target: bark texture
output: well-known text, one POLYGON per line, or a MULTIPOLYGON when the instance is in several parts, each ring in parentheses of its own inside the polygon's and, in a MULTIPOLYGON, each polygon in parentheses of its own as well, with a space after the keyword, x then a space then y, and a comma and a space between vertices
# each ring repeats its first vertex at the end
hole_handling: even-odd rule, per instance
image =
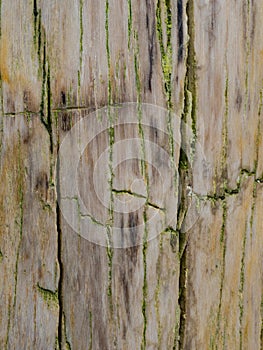
MULTIPOLYGON (((62 1, 40 0, 1 0, 0 75, 0 125, 1 176, 0 197, 0 349, 256 349, 263 349, 263 119, 262 102, 263 74, 263 1, 207 0, 104 0, 66 0, 62 1), (106 244, 99 245, 75 232, 61 213, 61 206, 65 174, 59 172, 65 161, 72 162, 78 156, 70 146, 67 150, 68 159, 58 159, 59 148, 73 126, 90 113, 106 106, 118 105, 135 101, 139 107, 146 103, 164 108, 169 114, 165 128, 168 138, 157 132, 159 122, 152 115, 150 128, 134 128, 117 129, 110 123, 109 132, 93 140, 92 152, 85 151, 79 165, 81 195, 94 211, 94 215, 89 215, 89 235, 105 234, 106 244), (157 153, 146 144, 145 137, 164 149, 173 157, 171 162, 180 174, 180 200, 159 200, 160 184, 154 183, 154 172, 135 161, 127 168, 114 169, 113 143, 131 137, 141 140, 142 148, 152 160, 157 153), (110 188, 101 196, 112 205, 121 197, 147 202, 136 215, 112 216, 113 210, 104 212, 89 186, 98 153, 109 147, 108 166, 106 175, 102 172, 94 181, 99 189, 105 178, 110 188), (133 244, 123 249, 114 249, 109 238, 114 219, 118 227, 129 227, 132 237, 141 237, 141 245, 133 244), (162 222, 162 212, 174 211, 175 221, 163 227, 159 235, 150 240, 144 237, 162 222), (129 186, 135 176, 146 182, 146 192, 132 191, 129 186), (182 148, 188 150, 191 160, 171 142, 169 136, 178 132, 182 148), (153 212, 161 213, 159 219, 147 229, 146 217, 153 212), (175 115, 182 121, 179 127, 168 118, 175 115), (139 222, 143 226, 142 232, 134 232, 139 222), (199 219, 192 225, 195 215, 199 219)), ((67 201, 69 215, 78 209, 80 226, 85 217, 74 194, 67 201)))

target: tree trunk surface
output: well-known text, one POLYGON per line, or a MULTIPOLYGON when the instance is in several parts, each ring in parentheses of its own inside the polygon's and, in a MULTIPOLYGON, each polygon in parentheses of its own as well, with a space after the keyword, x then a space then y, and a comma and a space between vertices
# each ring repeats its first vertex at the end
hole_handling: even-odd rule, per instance
POLYGON ((1 0, 0 71, 1 75, 0 188, 0 349, 7 349, 254 349, 263 349, 263 122, 262 99, 263 77, 263 1, 185 0, 124 0, 66 0, 62 2, 47 0, 1 0))

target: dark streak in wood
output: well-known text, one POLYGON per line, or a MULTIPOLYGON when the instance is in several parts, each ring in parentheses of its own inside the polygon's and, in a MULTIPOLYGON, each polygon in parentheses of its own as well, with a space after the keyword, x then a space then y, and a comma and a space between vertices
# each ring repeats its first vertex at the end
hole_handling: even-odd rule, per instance
POLYGON ((72 119, 71 112, 64 111, 66 112, 61 112, 59 115, 59 123, 62 130, 62 131, 66 131, 65 132, 70 130, 72 126, 72 119))
POLYGON ((239 87, 237 90, 236 98, 236 102, 235 100, 238 112, 242 111, 241 110, 242 104, 242 97, 239 87))
POLYGON ((130 212, 132 213, 129 213, 128 225, 130 229, 130 237, 132 246, 136 246, 137 244, 137 233, 138 219, 138 215, 137 211, 136 213, 130 212))
POLYGON ((178 0, 177 3, 177 26, 178 44, 178 63, 182 62, 183 58, 183 47, 184 41, 183 22, 183 2, 182 0, 178 0))
POLYGON ((153 10, 151 6, 150 0, 146 0, 146 23, 148 35, 148 45, 149 63, 148 84, 148 88, 151 93, 152 89, 152 79, 154 62, 155 50, 155 17, 153 14, 153 10), (152 23, 150 23, 149 15, 152 19, 152 23))
POLYGON ((48 187, 49 189, 48 177, 46 173, 44 172, 40 172, 37 177, 36 179, 36 183, 35 188, 37 193, 38 192, 43 200, 47 201, 48 195, 48 187))
POLYGON ((61 91, 61 102, 62 106, 66 106, 66 95, 64 91, 61 91))

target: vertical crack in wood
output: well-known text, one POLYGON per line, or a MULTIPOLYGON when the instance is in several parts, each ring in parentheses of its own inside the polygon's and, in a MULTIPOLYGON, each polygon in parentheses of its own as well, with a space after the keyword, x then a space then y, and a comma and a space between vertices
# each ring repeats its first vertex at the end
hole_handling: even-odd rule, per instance
POLYGON ((38 16, 39 12, 38 14, 37 0, 34 0, 33 3, 33 10, 34 26, 34 42, 35 46, 37 44, 38 30, 38 16))
POLYGON ((78 80, 78 105, 82 104, 81 103, 80 98, 81 80, 82 69, 83 53, 83 0, 79 0, 79 33, 80 38, 79 41, 79 61, 78 80))
MULTIPOLYGON (((189 168, 190 162, 194 159, 188 159, 183 149, 183 146, 190 142, 191 150, 191 157, 194 158, 196 140, 197 136, 196 129, 196 118, 197 96, 196 73, 195 40, 194 2, 193 0, 188 0, 186 6, 186 11, 188 38, 186 62, 186 72, 184 84, 184 107, 182 116, 181 133, 181 145, 179 161, 179 168, 180 184, 178 184, 180 193, 180 202, 178 206, 177 219, 177 229, 179 236, 179 256, 180 260, 179 275, 179 294, 178 301, 180 312, 179 331, 177 345, 178 349, 183 349, 185 345, 186 317, 187 284, 188 282, 187 271, 187 259, 188 251, 187 247, 188 241, 188 235, 182 229, 183 224, 188 205, 188 201, 186 195, 186 187, 191 179, 191 169, 189 168), (188 121, 188 116, 190 117, 191 123, 191 127, 193 136, 192 140, 185 139, 183 124, 188 121)), ((182 8, 179 0, 177 4, 178 18, 179 22, 180 20, 182 8)), ((178 32, 179 37, 178 40, 183 40, 182 34, 178 32)), ((178 29, 181 30, 179 24, 183 25, 178 22, 178 29)), ((179 51, 177 55, 181 54, 179 51)))
POLYGON ((141 345, 142 350, 146 349, 147 341, 146 337, 147 325, 147 299, 148 295, 147 272, 147 258, 148 240, 147 213, 147 209, 149 202, 149 177, 147 169, 146 157, 145 140, 144 132, 142 122, 142 112, 141 81, 140 76, 139 57, 138 34, 135 30, 134 35, 135 42, 134 65, 136 85, 137 100, 138 106, 137 110, 138 118, 138 129, 141 142, 140 149, 141 147, 141 172, 143 177, 146 184, 146 201, 144 206, 143 217, 144 228, 143 241, 142 253, 143 257, 143 284, 142 291, 143 297, 142 304, 143 326, 143 331, 141 345))
POLYGON ((178 63, 182 62, 183 61, 183 57, 184 49, 183 51, 184 45, 184 40, 183 21, 183 0, 177 0, 177 28, 178 46, 178 63))
POLYGON ((152 82, 153 70, 155 54, 156 36, 156 32, 155 28, 156 28, 154 12, 152 10, 151 2, 150 0, 146 0, 146 21, 147 33, 148 41, 147 39, 148 45, 149 65, 149 71, 147 81, 148 79, 148 88, 151 93, 152 90, 152 82))
POLYGON ((41 121, 42 123, 45 127, 49 135, 50 143, 50 152, 52 156, 53 154, 53 139, 52 122, 52 118, 51 95, 51 90, 50 71, 50 67, 49 63, 47 59, 46 46, 46 40, 44 40, 43 47, 43 53, 42 76, 42 93, 41 97, 40 114, 41 121))
MULTIPOLYGON (((114 175, 113 166, 113 148, 115 137, 115 133, 113 123, 113 116, 111 112, 110 106, 112 105, 112 96, 111 73, 111 65, 110 48, 109 25, 109 0, 106 0, 105 5, 105 24, 106 46, 107 61, 108 75, 108 106, 107 115, 109 123, 108 131, 109 143, 109 181, 110 198, 109 209, 109 224, 107 224, 106 233, 107 237, 107 245, 106 250, 108 261, 108 284, 107 291, 109 302, 110 315, 112 318, 113 312, 112 280, 113 270, 113 254, 114 254, 112 238, 112 230, 114 219, 114 205, 113 182, 114 175)), ((116 335, 113 335, 114 338, 116 335)))
POLYGON ((128 2, 128 49, 130 49, 131 43, 132 27, 133 16, 132 11, 132 2, 131 0, 127 0, 128 2))
POLYGON ((226 72, 225 85, 224 98, 225 108, 223 121, 222 130, 222 140, 221 161, 221 172, 220 177, 223 181, 223 185, 224 193, 228 187, 227 178, 228 178, 227 173, 227 165, 228 145, 228 127, 229 107, 229 80, 228 71, 226 72))
MULTIPOLYGON (((63 286, 64 272, 63 261, 62 242, 62 238, 61 217, 61 213, 59 205, 61 197, 60 188, 60 158, 58 153, 57 157, 56 180, 56 192, 57 196, 56 209, 56 217, 57 239, 57 257, 59 268, 58 292, 59 315, 58 316, 58 329, 57 333, 59 350, 63 350, 63 321, 64 323, 63 314, 64 312, 63 307, 63 286)), ((59 143, 59 137, 58 139, 58 145, 59 143)))
POLYGON ((225 276, 225 267, 226 247, 226 231, 227 211, 227 203, 225 197, 222 202, 222 207, 223 211, 222 218, 222 224, 221 228, 220 241, 222 253, 222 265, 221 278, 220 285, 219 300, 217 316, 216 330, 215 339, 215 345, 217 350, 218 348, 218 344, 220 336, 221 316, 222 303, 223 291, 225 276))
POLYGON ((172 44, 172 21, 171 0, 158 0, 156 8, 156 24, 159 44, 160 48, 161 56, 161 61, 162 69, 164 84, 164 91, 168 110, 172 110, 172 69, 173 65, 172 44), (165 21, 165 25, 166 43, 165 41, 163 27, 162 23, 163 21, 163 11, 164 9, 165 21))

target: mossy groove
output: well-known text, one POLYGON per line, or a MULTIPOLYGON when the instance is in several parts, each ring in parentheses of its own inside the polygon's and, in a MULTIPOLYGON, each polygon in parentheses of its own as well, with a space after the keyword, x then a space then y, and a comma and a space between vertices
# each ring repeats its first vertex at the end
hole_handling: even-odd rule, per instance
POLYGON ((223 201, 227 199, 227 197, 234 196, 238 195, 242 189, 243 183, 243 181, 250 177, 254 178, 254 183, 258 183, 262 180, 255 178, 256 173, 254 172, 256 171, 250 171, 246 169, 241 169, 236 182, 236 187, 232 188, 228 187, 225 183, 225 185, 221 194, 216 193, 204 195, 200 195, 192 191, 192 195, 196 197, 200 201, 210 201, 214 203, 219 201, 223 201))
POLYGON ((187 124, 189 116, 191 120, 191 127, 193 135, 191 142, 191 147, 192 157, 194 156, 195 146, 197 138, 197 129, 196 125, 197 111, 197 68, 195 48, 195 32, 194 9, 194 0, 188 0, 186 7, 186 12, 188 23, 188 42, 187 47, 186 68, 186 72, 184 88, 184 109, 182 119, 187 124))
MULTIPOLYGON (((182 140, 181 142, 184 147, 185 143, 190 142, 190 148, 191 152, 190 159, 187 158, 182 146, 180 150, 179 165, 179 171, 181 192, 181 196, 177 214, 177 228, 179 239, 179 258, 180 262, 179 279, 179 295, 178 302, 180 310, 180 316, 177 345, 179 349, 183 349, 185 340, 186 314, 187 286, 188 280, 187 271, 187 253, 188 235, 181 230, 187 210, 188 204, 186 193, 187 184, 191 183, 192 174, 188 163, 193 161, 197 136, 196 124, 197 110, 197 94, 196 71, 195 37, 194 4, 194 0, 188 0, 186 6, 186 10, 188 34, 188 38, 186 62, 186 71, 184 85, 184 106, 182 115, 181 134, 182 140), (190 140, 185 139, 184 130, 184 124, 188 123, 190 118, 193 138, 190 140)), ((178 3, 178 20, 179 22, 180 7, 181 4, 178 3)))
POLYGON ((135 46, 134 59, 135 80, 136 85, 137 101, 138 105, 137 109, 138 119, 138 126, 139 134, 141 141, 141 172, 143 177, 146 184, 146 201, 144 206, 143 217, 144 228, 143 243, 142 251, 143 259, 143 283, 142 292, 143 296, 142 305, 143 325, 143 329, 141 345, 141 349, 144 350, 146 349, 147 343, 146 334, 148 321, 147 318, 147 299, 148 295, 147 272, 147 258, 148 242, 147 211, 147 207, 149 204, 149 179, 147 167, 146 156, 145 139, 143 127, 142 122, 142 108, 141 85, 139 59, 138 32, 134 31, 135 46))
POLYGON ((106 53, 107 57, 108 75, 108 105, 112 105, 112 93, 111 74, 111 64, 110 45, 109 24, 109 0, 106 0, 105 5, 105 26, 106 44, 106 53))
POLYGON ((40 109, 40 116, 42 124, 44 125, 48 133, 50 141, 50 152, 52 156, 53 154, 53 147, 54 149, 53 141, 52 118, 52 106, 51 89, 50 66, 47 58, 46 47, 46 40, 44 40, 43 49, 43 53, 42 76, 42 91, 40 109))
POLYGON ((82 67, 83 55, 83 36, 84 32, 83 25, 83 0, 79 0, 79 61, 78 80, 78 97, 80 96, 81 80, 82 67))
POLYGON ((226 247, 226 232, 227 214, 228 210, 226 201, 225 198, 222 202, 222 207, 223 211, 222 216, 222 223, 220 235, 220 240, 222 255, 222 264, 221 279, 220 284, 219 301, 217 315, 216 327, 215 342, 215 349, 218 349, 218 344, 220 336, 221 315, 222 309, 222 303, 223 293, 225 274, 225 267, 226 247))
POLYGON ((165 212, 165 208, 163 208, 154 203, 150 202, 149 199, 147 201, 147 196, 139 194, 140 193, 133 192, 129 190, 120 190, 112 189, 112 192, 118 195, 129 195, 137 198, 144 199, 145 199, 146 203, 145 202, 146 206, 147 206, 151 207, 157 210, 159 210, 165 212))
POLYGON ((166 98, 167 106, 168 110, 172 110, 172 76, 173 60, 172 56, 173 52, 172 47, 172 21, 171 0, 158 0, 156 10, 156 20, 158 39, 160 48, 161 56, 161 60, 162 70, 164 82, 164 90, 166 98), (165 22, 166 44, 165 46, 163 27, 162 23, 163 21, 163 9, 165 12, 165 22))
POLYGON ((48 306, 50 306, 54 305, 57 307, 59 306, 58 295, 58 290, 54 291, 44 288, 38 283, 37 285, 37 289, 45 301, 47 302, 48 306))
POLYGON ((132 6, 132 2, 131 0, 127 0, 128 2, 128 49, 130 49, 131 44, 132 28, 133 21, 132 6))
POLYGON ((109 17, 110 13, 109 0, 106 0, 105 5, 105 24, 106 46, 107 63, 108 73, 108 99, 108 108, 107 113, 109 124, 108 130, 109 144, 109 169, 110 177, 108 181, 109 185, 110 196, 109 211, 109 222, 106 226, 106 233, 107 243, 106 252, 108 260, 108 282, 107 293, 109 300, 109 306, 111 315, 113 311, 112 288, 113 261, 113 256, 114 252, 112 240, 112 227, 114 219, 114 206, 113 183, 114 174, 113 165, 113 147, 115 140, 115 132, 113 123, 114 117, 112 113, 111 107, 113 103, 112 96, 111 70, 110 40, 109 25, 109 17))

